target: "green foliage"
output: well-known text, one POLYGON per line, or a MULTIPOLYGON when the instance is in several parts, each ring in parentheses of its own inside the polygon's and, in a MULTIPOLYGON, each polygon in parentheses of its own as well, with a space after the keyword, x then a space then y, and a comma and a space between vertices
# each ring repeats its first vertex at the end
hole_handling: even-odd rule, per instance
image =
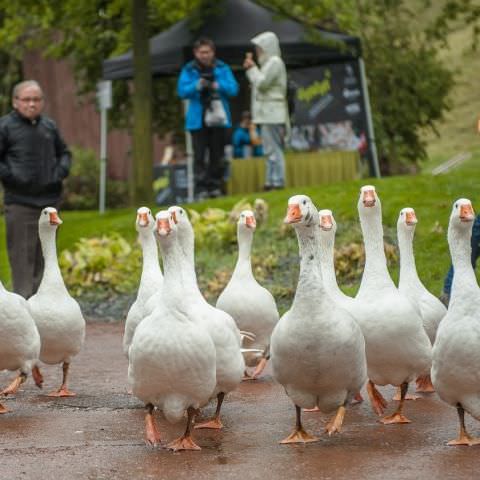
POLYGON ((134 247, 119 234, 113 234, 108 236, 96 237, 88 239, 82 238, 75 244, 72 250, 67 249, 62 251, 59 260, 60 265, 65 282, 72 294, 76 296, 81 296, 94 291, 99 298, 106 297, 116 294, 132 292, 138 285, 141 262, 141 251, 138 247, 134 247))

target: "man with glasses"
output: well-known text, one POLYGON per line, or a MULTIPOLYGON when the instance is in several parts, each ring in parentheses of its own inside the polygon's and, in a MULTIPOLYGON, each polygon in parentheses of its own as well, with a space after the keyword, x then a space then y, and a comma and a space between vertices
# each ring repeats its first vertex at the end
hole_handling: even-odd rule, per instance
POLYGON ((68 175, 71 163, 71 153, 62 138, 54 121, 42 114, 44 106, 44 97, 41 87, 36 81, 28 80, 17 84, 13 90, 13 111, 0 118, 0 179, 3 184, 8 255, 11 268, 14 291, 27 298, 35 293, 40 283, 43 272, 43 258, 38 233, 38 221, 41 210, 47 206, 57 207, 61 196, 63 179, 68 175))

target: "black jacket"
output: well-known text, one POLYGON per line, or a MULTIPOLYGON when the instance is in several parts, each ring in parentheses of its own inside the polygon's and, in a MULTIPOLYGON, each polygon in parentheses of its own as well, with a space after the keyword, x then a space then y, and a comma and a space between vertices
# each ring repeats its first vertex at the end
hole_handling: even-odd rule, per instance
POLYGON ((41 116, 32 121, 22 116, 16 110, 0 118, 0 178, 5 191, 4 204, 19 204, 42 208, 46 206, 58 204, 62 190, 62 181, 69 173, 71 162, 71 153, 62 138, 53 120, 45 116, 41 116))

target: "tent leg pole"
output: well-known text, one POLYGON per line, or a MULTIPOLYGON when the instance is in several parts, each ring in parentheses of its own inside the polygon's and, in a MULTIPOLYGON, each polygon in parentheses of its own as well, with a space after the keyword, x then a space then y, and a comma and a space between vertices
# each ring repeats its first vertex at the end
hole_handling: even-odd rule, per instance
POLYGON ((363 58, 359 57, 358 62, 361 78, 361 83, 364 101, 364 106, 366 114, 367 119, 368 137, 369 148, 371 153, 372 162, 371 167, 371 173, 377 178, 381 177, 379 165, 373 124, 371 112, 369 95, 366 76, 365 67, 364 63, 363 58))

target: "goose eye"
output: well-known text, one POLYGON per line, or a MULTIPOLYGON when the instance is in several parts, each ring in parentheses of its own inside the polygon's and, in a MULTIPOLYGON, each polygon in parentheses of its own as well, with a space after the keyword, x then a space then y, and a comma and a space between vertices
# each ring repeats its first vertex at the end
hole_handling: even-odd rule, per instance
POLYGON ((458 203, 456 203, 455 206, 455 208, 458 208, 458 203))
POLYGON ((305 199, 303 202, 303 203, 305 206, 307 202, 306 201, 305 199))
POLYGON ((43 215, 47 215, 47 211, 42 212, 45 214, 43 215))

